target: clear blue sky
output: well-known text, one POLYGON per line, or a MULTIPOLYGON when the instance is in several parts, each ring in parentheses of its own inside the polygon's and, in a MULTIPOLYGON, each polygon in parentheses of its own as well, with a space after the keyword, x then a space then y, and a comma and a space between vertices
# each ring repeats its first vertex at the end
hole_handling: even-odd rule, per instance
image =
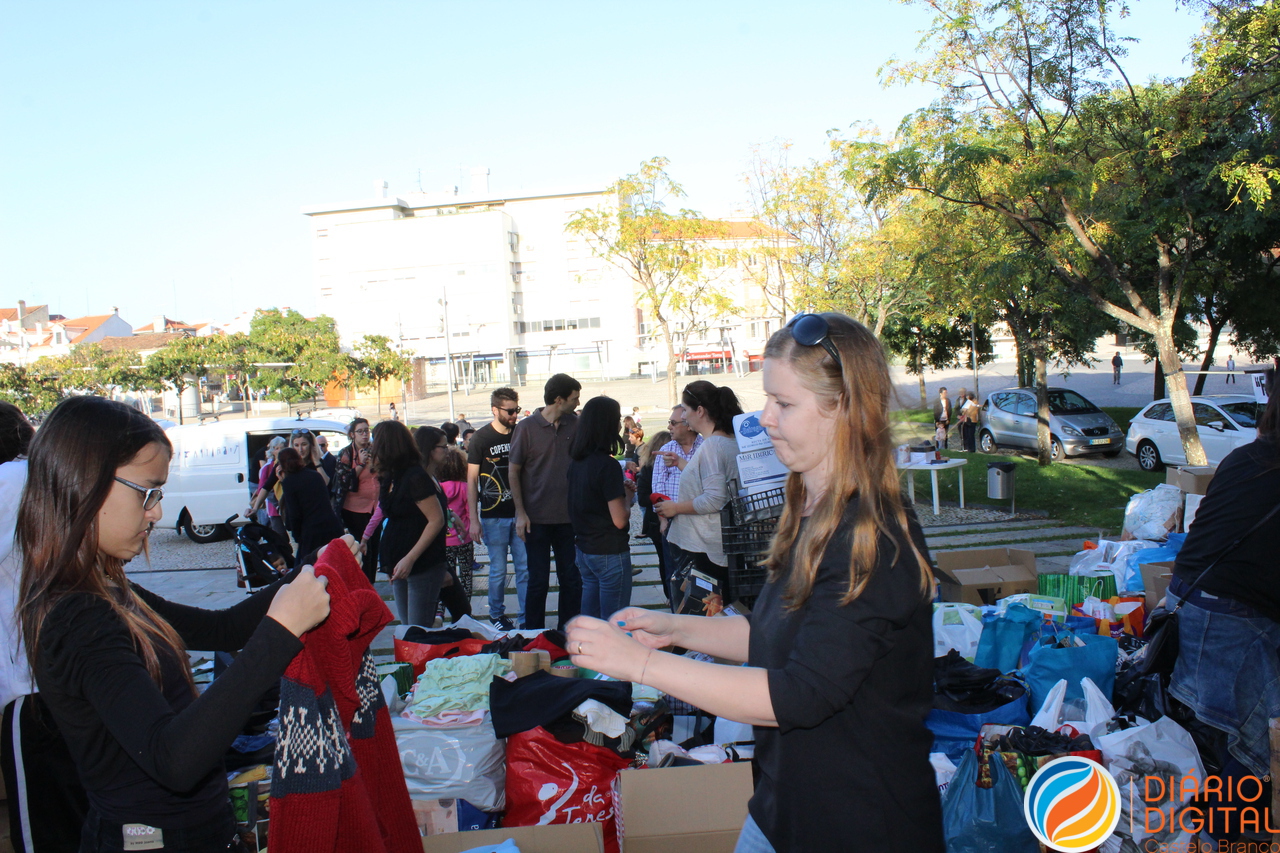
MULTIPOLYGON (((298 212, 301 205, 368 197, 375 178, 387 179, 393 193, 424 189, 467 184, 458 171, 488 165, 493 191, 605 184, 654 155, 666 155, 696 208, 723 215, 743 197, 740 181, 753 145, 780 138, 794 142, 793 161, 822 155, 825 131, 866 119, 887 128, 933 96, 927 89, 881 89, 875 72, 890 56, 910 56, 928 18, 922 10, 883 0, 820 2, 528 2, 481 0, 400 2, 130 0, 77 2, 8 3, 0 36, 0 307, 22 298, 71 317, 119 309, 137 327, 159 311, 185 320, 228 319, 241 310, 280 304, 313 311, 308 220, 298 212)), ((1120 30, 1142 38, 1126 66, 1138 78, 1184 74, 1189 41, 1200 21, 1170 0, 1138 0, 1120 30)))

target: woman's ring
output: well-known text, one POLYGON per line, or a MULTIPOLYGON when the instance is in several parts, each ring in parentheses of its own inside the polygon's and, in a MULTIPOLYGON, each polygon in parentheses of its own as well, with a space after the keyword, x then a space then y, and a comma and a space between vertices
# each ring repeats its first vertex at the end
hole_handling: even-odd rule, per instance
POLYGON ((582 641, 578 641, 578 650, 577 654, 581 655, 582 653, 583 646, 581 642, 582 641))

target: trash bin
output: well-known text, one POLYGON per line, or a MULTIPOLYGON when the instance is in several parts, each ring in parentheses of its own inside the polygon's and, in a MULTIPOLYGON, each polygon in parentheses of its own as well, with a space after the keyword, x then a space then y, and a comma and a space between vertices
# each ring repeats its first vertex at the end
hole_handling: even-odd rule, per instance
POLYGON ((988 466, 988 499, 1011 499, 1014 494, 1014 480, 1016 464, 1012 462, 990 462, 988 466))

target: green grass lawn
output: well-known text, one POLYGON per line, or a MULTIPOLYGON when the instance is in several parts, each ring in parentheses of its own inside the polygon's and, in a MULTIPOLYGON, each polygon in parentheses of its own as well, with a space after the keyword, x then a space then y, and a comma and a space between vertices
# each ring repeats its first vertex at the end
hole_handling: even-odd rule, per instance
MULTIPOLYGON (((1018 510, 1042 510, 1050 518, 1075 526, 1104 528, 1114 533, 1121 530, 1125 506, 1132 495, 1153 488, 1166 480, 1163 474, 1086 465, 1055 464, 1041 468, 1033 458, 946 451, 944 457, 968 459, 969 463, 964 469, 966 477, 966 503, 1008 507, 1009 502, 986 499, 987 463, 998 460, 1015 463, 1015 493, 1018 510)), ((939 473, 939 495, 942 501, 958 500, 956 470, 944 470, 939 473)), ((916 498, 923 503, 931 499, 928 471, 916 471, 916 498)))
POLYGON ((1132 418, 1140 411, 1142 407, 1102 407, 1102 411, 1111 416, 1117 423, 1122 431, 1127 434, 1132 418))
POLYGON ((892 410, 889 414, 890 421, 897 423, 912 423, 925 424, 931 426, 933 425, 933 415, 931 410, 919 409, 901 409, 897 410, 892 410))

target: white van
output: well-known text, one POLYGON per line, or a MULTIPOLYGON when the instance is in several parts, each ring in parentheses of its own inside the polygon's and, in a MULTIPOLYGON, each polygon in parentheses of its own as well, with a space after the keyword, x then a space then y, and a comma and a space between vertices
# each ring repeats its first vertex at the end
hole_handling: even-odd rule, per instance
POLYGON ((319 418, 284 417, 242 418, 231 417, 221 421, 171 427, 165 431, 174 449, 162 504, 163 516, 157 527, 169 525, 185 533, 194 542, 205 543, 227 538, 231 534, 227 521, 242 512, 249 504, 249 464, 255 453, 277 436, 289 439, 294 430, 304 429, 328 436, 330 453, 336 455, 347 445, 346 428, 349 422, 319 418))

